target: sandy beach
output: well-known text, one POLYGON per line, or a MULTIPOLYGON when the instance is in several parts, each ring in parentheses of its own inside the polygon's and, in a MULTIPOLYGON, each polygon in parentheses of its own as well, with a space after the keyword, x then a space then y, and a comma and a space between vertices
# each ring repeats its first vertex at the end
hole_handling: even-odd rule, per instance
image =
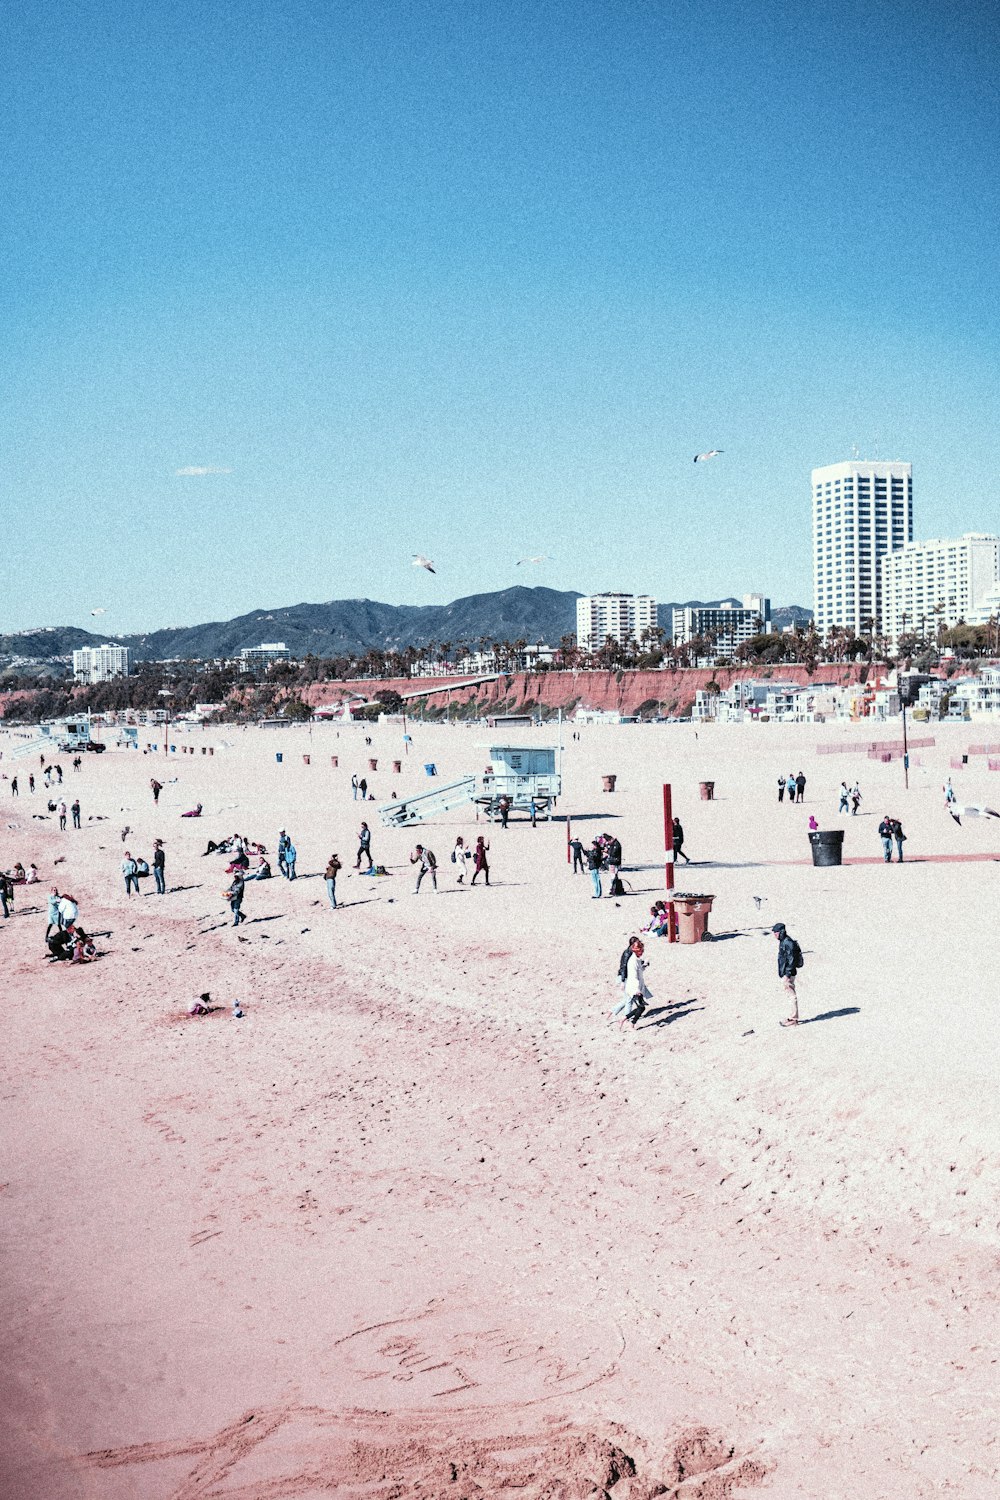
MULTIPOLYGON (((4 980, 0 1493, 11 1500, 269 1500, 273 1497, 653 1496, 992 1500, 1000 1490, 997 1401, 1000 1144, 996 1115, 999 822, 948 818, 940 786, 952 774, 959 802, 1000 805, 1000 778, 980 755, 953 772, 949 760, 989 734, 969 725, 936 725, 904 792, 902 764, 868 760, 864 747, 896 726, 591 726, 567 742, 558 819, 500 830, 459 811, 409 831, 383 830, 376 804, 426 788, 425 761, 446 779, 484 766, 490 730, 417 725, 400 775, 401 726, 181 730, 170 737, 196 753, 89 755, 61 790, 81 797, 82 828, 61 833, 2 731, 0 772, 19 772, 20 797, 0 781, 0 863, 37 861, 41 884, 21 888, 0 937, 4 980), (664 889, 661 785, 669 781, 693 865, 678 867, 677 888, 714 894, 710 941, 693 947, 648 941, 650 1008, 637 1030, 607 1025, 620 951, 664 889), (299 879, 247 884, 244 925, 231 927, 224 858, 202 850, 237 829, 274 847, 283 826, 297 843, 299 879), (621 838, 630 895, 597 903, 566 862, 566 816, 585 841, 604 829, 621 838), (49 963, 44 944, 46 891, 71 889, 103 956, 88 967, 49 963), (782 920, 802 945, 801 1027, 786 1031, 771 923, 782 920), (119 869, 124 846, 150 859, 154 836, 166 841, 168 894, 127 898, 119 869), (491 845, 491 888, 456 887, 451 845, 485 831, 491 845), (843 868, 811 867, 808 816, 847 833, 843 868), (903 819, 907 862, 884 866, 876 828, 885 811, 903 819), (436 851, 440 889, 415 892, 409 854, 418 839, 436 851), (355 874, 356 830, 365 816, 385 878, 355 874), (865 798, 856 818, 836 814, 839 780, 858 778, 865 798), (804 804, 776 803, 777 775, 804 770, 804 804), (333 913, 321 873, 332 850, 345 862, 333 913), (368 774, 377 803, 352 801, 350 774, 368 774), (217 1008, 192 1018, 186 1007, 203 990, 217 1008), (700 780, 716 781, 716 801, 699 800, 700 780), (154 808, 149 777, 166 783, 154 808)), ((552 726, 500 737, 552 744, 552 726)))

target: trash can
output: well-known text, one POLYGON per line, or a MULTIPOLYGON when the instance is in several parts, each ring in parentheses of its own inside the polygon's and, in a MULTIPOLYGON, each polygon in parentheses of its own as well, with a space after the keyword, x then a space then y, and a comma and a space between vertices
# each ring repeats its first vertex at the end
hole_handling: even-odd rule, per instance
POLYGON ((332 767, 337 768, 339 764, 339 759, 338 755, 331 755, 331 763, 332 767))
POLYGON ((842 862, 842 849, 844 837, 844 829, 810 831, 809 836, 814 866, 840 866, 842 862))
POLYGON ((401 760, 393 760, 392 765, 393 773, 400 774, 402 769, 402 764, 401 760))
POLYGON ((602 783, 604 792, 615 792, 617 774, 602 775, 602 783))
POLYGON ((708 931, 708 919, 714 900, 714 895, 683 895, 679 898, 673 896, 673 906, 677 915, 678 933, 678 941, 683 944, 694 944, 703 941, 708 931))
POLYGON ((368 768, 373 772, 377 770, 377 765, 378 763, 377 758, 369 758, 368 763, 368 768))
POLYGON ((311 762, 311 758, 310 754, 303 754, 303 763, 308 766, 311 762))
POLYGON ((436 776, 437 772, 435 763, 426 763, 424 767, 426 774, 431 777, 436 776))
POLYGON ((703 781, 699 783, 700 800, 714 800, 714 781, 703 781))
POLYGON ((277 763, 282 763, 283 759, 283 754, 280 752, 276 752, 275 758, 277 763))

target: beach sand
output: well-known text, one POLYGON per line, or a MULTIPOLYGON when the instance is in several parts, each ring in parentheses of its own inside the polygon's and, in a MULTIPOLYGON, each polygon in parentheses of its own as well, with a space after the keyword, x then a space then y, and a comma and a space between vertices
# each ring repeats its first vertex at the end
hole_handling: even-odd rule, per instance
MULTIPOLYGON (((422 765, 436 761, 442 781, 486 764, 489 730, 416 725, 402 775, 400 725, 175 731, 195 754, 88 756, 63 787, 83 802, 83 829, 60 834, 2 732, 0 772, 20 771, 19 799, 0 781, 0 861, 38 860, 43 884, 18 890, 15 915, 0 930, 4 980, 0 1493, 8 1500, 168 1500, 426 1496, 803 1497, 996 1497, 1000 1459, 995 1428, 1000 1343, 996 983, 998 822, 951 822, 940 794, 951 756, 988 736, 969 726, 937 726, 905 793, 901 765, 869 761, 862 747, 897 730, 875 726, 592 726, 566 746, 560 813, 585 839, 604 829, 621 837, 632 895, 599 903, 567 864, 565 822, 487 827, 469 810, 405 832, 382 830, 374 805, 351 801, 350 772, 367 773, 379 801, 430 787, 422 765), (715 894, 710 943, 647 946, 652 1005, 638 1030, 606 1025, 620 951, 664 889, 661 785, 669 780, 694 865, 678 867, 677 888, 715 894), (248 884, 241 928, 229 925, 223 857, 201 855, 207 841, 240 829, 274 848, 282 826, 297 843, 299 880, 248 884), (75 894, 105 956, 86 968, 46 961, 44 895, 52 881, 75 894), (169 895, 126 899, 119 870, 124 824, 133 854, 166 840, 169 895), (786 1031, 771 924, 782 919, 803 947, 799 1029, 786 1031), (491 888, 455 888, 451 844, 483 831, 491 842, 491 888), (813 869, 805 830, 809 815, 846 831, 845 854, 876 862, 813 869), (904 820, 907 864, 884 866, 875 828, 886 810, 904 820), (437 853, 440 890, 415 893, 408 854, 418 839, 437 853), (354 874, 355 831, 365 815, 385 879, 354 874), (856 819, 836 815, 838 781, 859 777, 865 801, 856 819), (804 770, 805 804, 776 804, 777 774, 804 770), (332 913, 321 876, 333 849, 346 864, 332 913), (217 1009, 189 1018, 188 1002, 207 989, 217 1009), (715 779, 716 801, 699 800, 699 780, 715 779), (816 745, 841 742, 851 753, 817 755, 816 745), (154 809, 151 775, 167 783, 154 809)), ((959 802, 1000 802, 1000 781, 980 756, 954 775, 959 802)), ((517 743, 552 743, 552 729, 507 732, 517 743)))

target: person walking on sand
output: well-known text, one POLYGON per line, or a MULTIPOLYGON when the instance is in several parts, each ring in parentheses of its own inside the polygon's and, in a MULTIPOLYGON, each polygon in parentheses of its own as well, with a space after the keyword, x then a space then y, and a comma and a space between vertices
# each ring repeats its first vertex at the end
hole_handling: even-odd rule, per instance
POLYGON ((470 884, 474 886, 480 873, 484 875, 486 887, 490 885, 489 872, 489 865, 487 856, 490 846, 484 841, 484 836, 480 835, 477 840, 473 856, 474 862, 474 870, 470 884))
POLYGON ((884 863, 891 862, 893 827, 892 821, 887 813, 878 826, 878 834, 882 841, 884 863))
POLYGON ((850 795, 852 816, 856 815, 862 799, 862 795, 860 791, 859 784, 855 782, 850 795))
POLYGON ((806 784, 806 778, 804 773, 800 770, 795 777, 796 791, 796 797, 795 799, 797 803, 802 803, 804 799, 804 792, 806 784))
POLYGON ((460 885, 464 883, 467 865, 472 853, 466 847, 463 836, 457 836, 451 857, 452 861, 457 867, 456 884, 460 885))
POLYGON ((358 789, 360 794, 360 798, 363 802, 367 800, 367 790, 368 786, 366 778, 362 777, 358 783, 358 789))
POLYGON ((804 960, 798 942, 788 934, 785 925, 779 922, 773 925, 772 931, 778 942, 777 966, 778 974, 785 992, 791 999, 791 1014, 779 1022, 782 1027, 798 1026, 799 1022, 798 1000, 796 988, 796 976, 804 960))
POLYGON ((13 797, 19 797, 18 779, 16 775, 11 779, 11 793, 13 797))
POLYGON ((245 892, 245 884, 242 871, 238 869, 234 872, 230 887, 225 894, 234 916, 233 926, 236 927, 246 919, 242 911, 242 904, 245 892))
POLYGON ((159 797, 162 790, 162 784, 154 778, 151 778, 150 785, 152 790, 154 805, 158 804, 159 797))
MULTIPOLYGON (((0 907, 5 920, 10 917, 10 906, 13 901, 14 893, 13 884, 5 871, 0 870, 0 907)), ((52 921, 53 898, 50 894, 49 903, 50 925, 52 921)), ((58 893, 54 888, 56 903, 58 902, 58 893)), ((54 921, 58 922, 57 914, 54 921)))
POLYGON ((685 835, 679 817, 674 817, 672 823, 672 847, 675 863, 678 857, 682 857, 687 863, 691 862, 684 851, 683 847, 685 835))
POLYGON ((286 878, 290 881, 297 879, 296 870, 297 850, 289 838, 286 844, 284 853, 285 869, 286 878))
POLYGON ((366 857, 368 871, 373 868, 373 860, 370 852, 371 832, 366 822, 362 821, 358 836, 359 845, 356 860, 356 869, 360 869, 362 856, 366 857))
POLYGON ((338 874, 342 868, 342 864, 337 854, 333 853, 330 857, 324 872, 324 878, 330 906, 334 910, 339 909, 336 897, 336 883, 338 874))
POLYGON ((437 865, 436 858, 431 850, 417 843, 414 851, 410 857, 410 864, 419 864, 415 890, 415 894, 419 894, 420 886, 425 875, 430 874, 435 892, 437 889, 436 871, 437 865))
POLYGON ((786 779, 783 775, 779 775, 778 780, 778 800, 779 804, 783 802, 787 783, 786 779))
POLYGON ((280 872, 287 878, 286 850, 290 842, 290 840, 286 832, 283 828, 279 833, 277 844, 277 861, 280 872))
POLYGON ((511 802, 509 797, 502 795, 499 800, 498 807, 502 828, 506 829, 508 825, 509 816, 511 808, 511 802))
POLYGON ((80 829, 81 825, 81 805, 78 797, 72 804, 70 809, 72 817, 72 821, 74 829, 80 829))
POLYGON ((797 785, 794 773, 789 772, 786 781, 786 787, 789 805, 793 805, 796 799, 797 785))
POLYGON ((943 788, 945 800, 945 806, 949 809, 955 804, 956 796, 952 781, 949 776, 943 788))
POLYGON ((68 808, 65 799, 61 798, 57 807, 57 811, 60 831, 65 831, 67 822, 68 808))
POLYGON ((587 862, 592 881, 593 891, 592 899, 601 899, 602 893, 601 872, 603 864, 603 851, 596 838, 587 853, 587 862))
POLYGON ((572 874, 575 875, 578 871, 582 873, 585 867, 584 856, 584 847, 582 842, 577 835, 570 839, 569 846, 572 853, 572 874))
POLYGON ((124 877, 126 894, 130 896, 134 893, 139 895, 138 867, 137 862, 126 849, 121 865, 121 870, 124 877))
POLYGON ((612 1009, 611 1016, 621 1016, 621 1025, 627 1020, 635 1027, 647 1008, 647 1001, 653 997, 645 982, 644 944, 637 936, 630 939, 628 955, 626 962, 622 1000, 612 1009))
POLYGON ((165 894, 166 890, 165 883, 165 854, 162 840, 154 839, 153 870, 156 890, 158 894, 165 894))
POLYGON ((609 897, 616 892, 620 894, 616 882, 620 885, 619 877, 623 859, 622 846, 619 838, 605 835, 607 841, 605 845, 605 855, 611 878, 609 889, 609 897))
POLYGON ((60 894, 56 886, 52 886, 47 899, 47 925, 45 935, 45 941, 47 941, 52 930, 61 927, 60 916, 60 894))
POLYGON ((906 839, 906 837, 899 819, 890 819, 892 836, 896 844, 897 852, 897 862, 903 863, 903 851, 902 846, 906 839))

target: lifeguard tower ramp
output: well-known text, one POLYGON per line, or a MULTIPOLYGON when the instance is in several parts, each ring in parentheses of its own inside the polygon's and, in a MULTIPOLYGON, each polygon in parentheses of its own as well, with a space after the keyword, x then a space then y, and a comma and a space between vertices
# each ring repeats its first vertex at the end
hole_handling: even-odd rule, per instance
POLYGON ((470 774, 455 781, 409 797, 403 800, 392 801, 379 807, 378 814, 385 827, 404 827, 470 804, 476 797, 476 774, 470 774))

